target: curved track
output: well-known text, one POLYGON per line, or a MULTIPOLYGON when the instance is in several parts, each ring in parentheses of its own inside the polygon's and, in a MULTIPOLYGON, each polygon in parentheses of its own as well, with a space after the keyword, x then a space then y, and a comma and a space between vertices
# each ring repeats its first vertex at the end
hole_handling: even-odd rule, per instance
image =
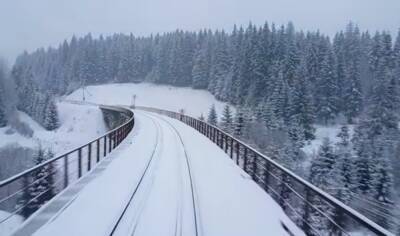
POLYGON ((183 140, 177 129, 167 120, 159 116, 149 113, 143 112, 142 114, 152 120, 157 129, 157 136, 153 152, 141 177, 109 235, 152 235, 151 229, 159 226, 150 224, 149 216, 153 216, 158 209, 157 204, 164 204, 165 209, 169 209, 169 213, 166 217, 170 219, 169 228, 164 231, 164 235, 170 235, 177 236, 188 235, 199 236, 199 214, 194 180, 189 157, 183 140), (162 139, 174 139, 175 146, 166 146, 162 139), (164 199, 160 199, 159 195, 171 195, 174 197, 164 199), (164 188, 169 185, 170 189, 164 188), (157 200, 155 205, 153 200, 157 200))
POLYGON ((156 127, 156 139, 152 153, 140 179, 133 191, 127 203, 116 222, 109 235, 113 235, 118 231, 118 227, 119 227, 134 199, 136 195, 136 194, 144 181, 145 177, 149 174, 149 170, 151 167, 151 165, 154 161, 156 154, 159 149, 160 143, 161 143, 160 139, 162 139, 162 135, 159 134, 162 132, 160 125, 153 119, 152 120, 153 123, 156 127))

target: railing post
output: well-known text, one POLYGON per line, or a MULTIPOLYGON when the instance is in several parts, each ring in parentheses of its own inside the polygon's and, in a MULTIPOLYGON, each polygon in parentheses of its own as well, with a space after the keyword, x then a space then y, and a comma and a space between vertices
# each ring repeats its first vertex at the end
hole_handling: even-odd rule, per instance
POLYGON ((252 163, 253 175, 252 175, 254 180, 259 179, 255 177, 258 177, 256 176, 258 171, 257 164, 257 154, 254 152, 252 152, 253 156, 252 154, 253 159, 252 157, 252 163))
POLYGON ((64 188, 65 188, 69 185, 68 172, 68 156, 67 154, 64 158, 64 188))
POLYGON ((239 167, 239 158, 240 152, 239 147, 239 143, 240 142, 236 141, 236 163, 239 167))
POLYGON ((114 131, 113 134, 113 149, 115 149, 117 145, 117 131, 114 131))
POLYGON ((270 165, 266 160, 265 162, 264 167, 265 169, 263 173, 264 189, 268 194, 269 190, 268 192, 269 188, 268 190, 269 182, 269 177, 270 165))
POLYGON ((87 170, 90 171, 91 169, 91 155, 92 151, 91 144, 93 143, 89 143, 88 146, 88 157, 87 155, 88 159, 88 163, 87 170))
POLYGON ((248 150, 247 147, 244 147, 244 151, 243 164, 243 169, 247 174, 247 154, 248 150))
POLYGON ((96 162, 99 162, 100 158, 100 139, 97 139, 96 142, 96 148, 97 146, 96 155, 96 162))
POLYGON ((234 141, 232 137, 230 137, 230 158, 233 159, 233 141, 234 141))
POLYGON ((224 135, 224 139, 225 147, 225 153, 228 153, 228 137, 225 133, 224 135))
POLYGON ((106 155, 107 149, 107 136, 104 136, 103 145, 103 157, 107 156, 106 155))
POLYGON ((78 150, 78 178, 81 178, 82 174, 82 150, 80 147, 78 150))
POLYGON ((216 133, 216 141, 215 142, 218 147, 220 147, 219 142, 219 130, 215 129, 216 133))
POLYGON ((110 133, 108 138, 109 140, 109 148, 108 153, 110 153, 112 149, 112 133, 110 133))

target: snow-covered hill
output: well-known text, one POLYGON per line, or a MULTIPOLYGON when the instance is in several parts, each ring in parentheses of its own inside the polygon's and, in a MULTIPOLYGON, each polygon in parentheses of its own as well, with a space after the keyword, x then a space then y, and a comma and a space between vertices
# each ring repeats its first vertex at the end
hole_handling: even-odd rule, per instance
POLYGON ((7 134, 11 128, 9 127, 0 128, 0 148, 9 145, 18 145, 24 147, 33 148, 37 147, 39 143, 47 148, 51 148, 56 154, 60 154, 93 139, 107 131, 103 119, 100 109, 88 106, 83 106, 60 102, 57 104, 60 122, 61 127, 54 131, 47 131, 26 114, 22 112, 18 112, 19 120, 30 127, 33 131, 33 137, 26 137, 14 131, 10 134, 7 134))
POLYGON ((136 95, 136 106, 150 106, 175 111, 182 109, 184 109, 187 114, 197 117, 202 114, 206 117, 211 106, 215 104, 217 112, 220 115, 223 109, 224 103, 216 100, 212 94, 204 90, 196 90, 191 88, 167 86, 168 85, 157 85, 149 83, 142 83, 138 84, 130 83, 126 83, 122 84, 111 84, 85 87, 85 90, 79 89, 68 96, 66 99, 75 100, 82 100, 84 93, 85 97, 85 101, 113 105, 117 104, 130 105, 132 104, 133 96, 136 95))

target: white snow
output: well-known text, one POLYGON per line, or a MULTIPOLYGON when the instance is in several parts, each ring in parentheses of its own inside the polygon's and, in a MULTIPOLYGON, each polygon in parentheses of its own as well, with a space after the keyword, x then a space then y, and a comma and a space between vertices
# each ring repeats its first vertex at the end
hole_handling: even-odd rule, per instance
POLYGON ((107 130, 103 121, 103 117, 100 109, 96 107, 76 105, 62 102, 57 103, 61 127, 54 131, 48 131, 43 128, 39 124, 26 114, 22 112, 18 112, 18 114, 20 121, 28 125, 34 132, 32 137, 26 137, 14 131, 13 134, 6 134, 6 131, 10 129, 10 127, 5 127, 0 129, 0 147, 14 144, 25 147, 32 148, 37 147, 39 143, 46 148, 51 148, 56 155, 61 154, 88 142, 105 133, 107 130))
MULTIPOLYGON (((157 85, 149 83, 141 83, 137 84, 131 83, 124 83, 120 84, 109 84, 105 85, 89 86, 85 88, 85 101, 103 104, 112 105, 120 104, 121 105, 132 105, 133 95, 136 95, 136 106, 146 106, 160 108, 178 112, 180 109, 184 109, 186 114, 198 117, 202 114, 206 117, 212 104, 215 104, 217 112, 220 116, 223 110, 224 103, 216 100, 212 94, 204 90, 197 90, 190 88, 180 87, 176 87, 165 85, 157 85)), ((66 99, 82 101, 83 93, 83 89, 79 89, 66 97, 66 99)))
POLYGON ((129 199, 148 163, 150 163, 149 168, 130 205, 115 235, 128 235, 131 231, 138 235, 169 235, 177 229, 184 235, 193 235, 194 221, 190 185, 183 147, 176 133, 166 121, 174 126, 182 137, 188 156, 193 179, 194 191, 200 235, 220 236, 267 235, 289 235, 283 229, 280 222, 284 222, 296 235, 303 235, 286 216, 278 205, 241 170, 232 162, 224 152, 198 132, 178 121, 142 112, 136 112, 136 123, 134 131, 112 155, 116 158, 101 175, 88 184, 64 211, 35 233, 36 236, 43 235, 80 235, 91 236, 108 235, 112 229, 129 199), (155 147, 154 158, 149 162, 155 147))
MULTIPOLYGON (((326 126, 320 125, 315 125, 315 136, 316 138, 306 145, 302 149, 307 155, 311 156, 315 155, 318 151, 319 147, 321 146, 324 139, 325 138, 329 138, 329 139, 333 144, 338 142, 340 141, 337 135, 340 131, 341 125, 337 124, 335 125, 326 126)), ((353 131, 353 126, 349 125, 349 130, 350 136, 352 135, 353 131)))
MULTIPOLYGON (((16 229, 20 226, 23 220, 23 218, 17 215, 15 215, 8 219, 6 224, 0 224, 0 235, 9 235, 16 229)), ((0 210, 0 219, 5 219, 3 218, 9 217, 10 213, 0 210)))

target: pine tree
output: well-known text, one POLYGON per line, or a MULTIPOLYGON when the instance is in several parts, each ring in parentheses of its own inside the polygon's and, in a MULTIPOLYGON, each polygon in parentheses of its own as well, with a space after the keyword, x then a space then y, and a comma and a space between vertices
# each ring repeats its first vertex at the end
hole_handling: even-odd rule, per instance
POLYGON ((334 195, 338 198, 343 202, 348 203, 351 198, 351 192, 355 190, 354 182, 355 180, 355 174, 354 170, 355 168, 355 164, 352 156, 349 129, 347 125, 343 125, 340 131, 337 136, 341 140, 335 144, 336 148, 335 152, 337 157, 334 168, 334 180, 333 184, 334 190, 334 195))
POLYGON ((4 97, 4 90, 3 83, 5 79, 5 72, 3 67, 1 64, 1 60, 0 63, 0 128, 3 127, 5 127, 7 125, 7 121, 5 108, 4 97))
POLYGON ((309 85, 306 76, 307 75, 305 70, 306 68, 304 63, 301 63, 298 69, 297 77, 294 86, 291 90, 290 113, 289 120, 294 123, 295 122, 303 129, 304 133, 303 135, 305 140, 311 140, 315 138, 314 131, 315 133, 315 128, 313 127, 314 121, 314 110, 312 102, 312 98, 309 91, 309 85))
POLYGON ((235 114, 234 121, 234 127, 233 134, 237 137, 241 137, 244 133, 244 129, 245 123, 244 116, 242 108, 238 108, 235 114))
POLYGON ((25 175, 22 180, 22 185, 24 190, 23 190, 21 195, 19 197, 16 207, 16 209, 20 209, 19 214, 23 216, 25 219, 35 212, 38 208, 36 204, 33 200, 35 198, 33 186, 29 186, 32 182, 31 183, 32 179, 29 175, 25 175))
POLYGON ((218 119, 214 103, 210 108, 207 120, 208 123, 215 126, 218 124, 218 119))
POLYGON ((205 118, 202 112, 200 116, 198 119, 201 121, 205 121, 205 118))
POLYGON ((321 63, 321 73, 319 77, 316 82, 316 91, 314 95, 317 99, 315 99, 316 114, 319 119, 323 121, 325 125, 331 120, 333 120, 338 112, 338 103, 337 99, 338 93, 338 87, 335 69, 336 66, 333 52, 329 48, 328 51, 324 57, 321 63))
POLYGON ((45 111, 44 126, 46 129, 51 131, 54 130, 58 128, 60 124, 59 123, 57 108, 53 99, 49 99, 45 111))
POLYGON ((198 89, 203 89, 207 88, 208 84, 209 74, 208 70, 209 66, 207 63, 207 59, 206 50, 202 49, 199 49, 196 55, 194 60, 194 64, 192 72, 193 84, 193 88, 198 89))
POLYGON ((334 168, 335 162, 336 157, 330 140, 328 138, 324 138, 323 142, 319 150, 316 158, 312 160, 310 171, 310 181, 317 186, 327 190, 331 184, 334 180, 330 177, 332 177, 332 172, 334 168))
MULTIPOLYGON (((54 184, 55 168, 53 164, 49 164, 35 171, 32 174, 23 176, 23 183, 24 189, 21 194, 18 200, 17 209, 21 208, 20 211, 21 215, 27 218, 37 210, 48 201, 55 196, 56 193, 54 184)), ((40 145, 35 158, 35 164, 38 165, 51 158, 54 157, 53 153, 50 151, 45 152, 40 145)))
POLYGON ((2 101, 2 97, 1 88, 0 90, 0 128, 5 127, 7 124, 7 120, 5 110, 4 103, 2 101))
POLYGON ((225 105, 223 111, 221 119, 221 121, 220 125, 223 130, 229 133, 231 133, 233 129, 233 118, 231 110, 229 105, 225 105))

